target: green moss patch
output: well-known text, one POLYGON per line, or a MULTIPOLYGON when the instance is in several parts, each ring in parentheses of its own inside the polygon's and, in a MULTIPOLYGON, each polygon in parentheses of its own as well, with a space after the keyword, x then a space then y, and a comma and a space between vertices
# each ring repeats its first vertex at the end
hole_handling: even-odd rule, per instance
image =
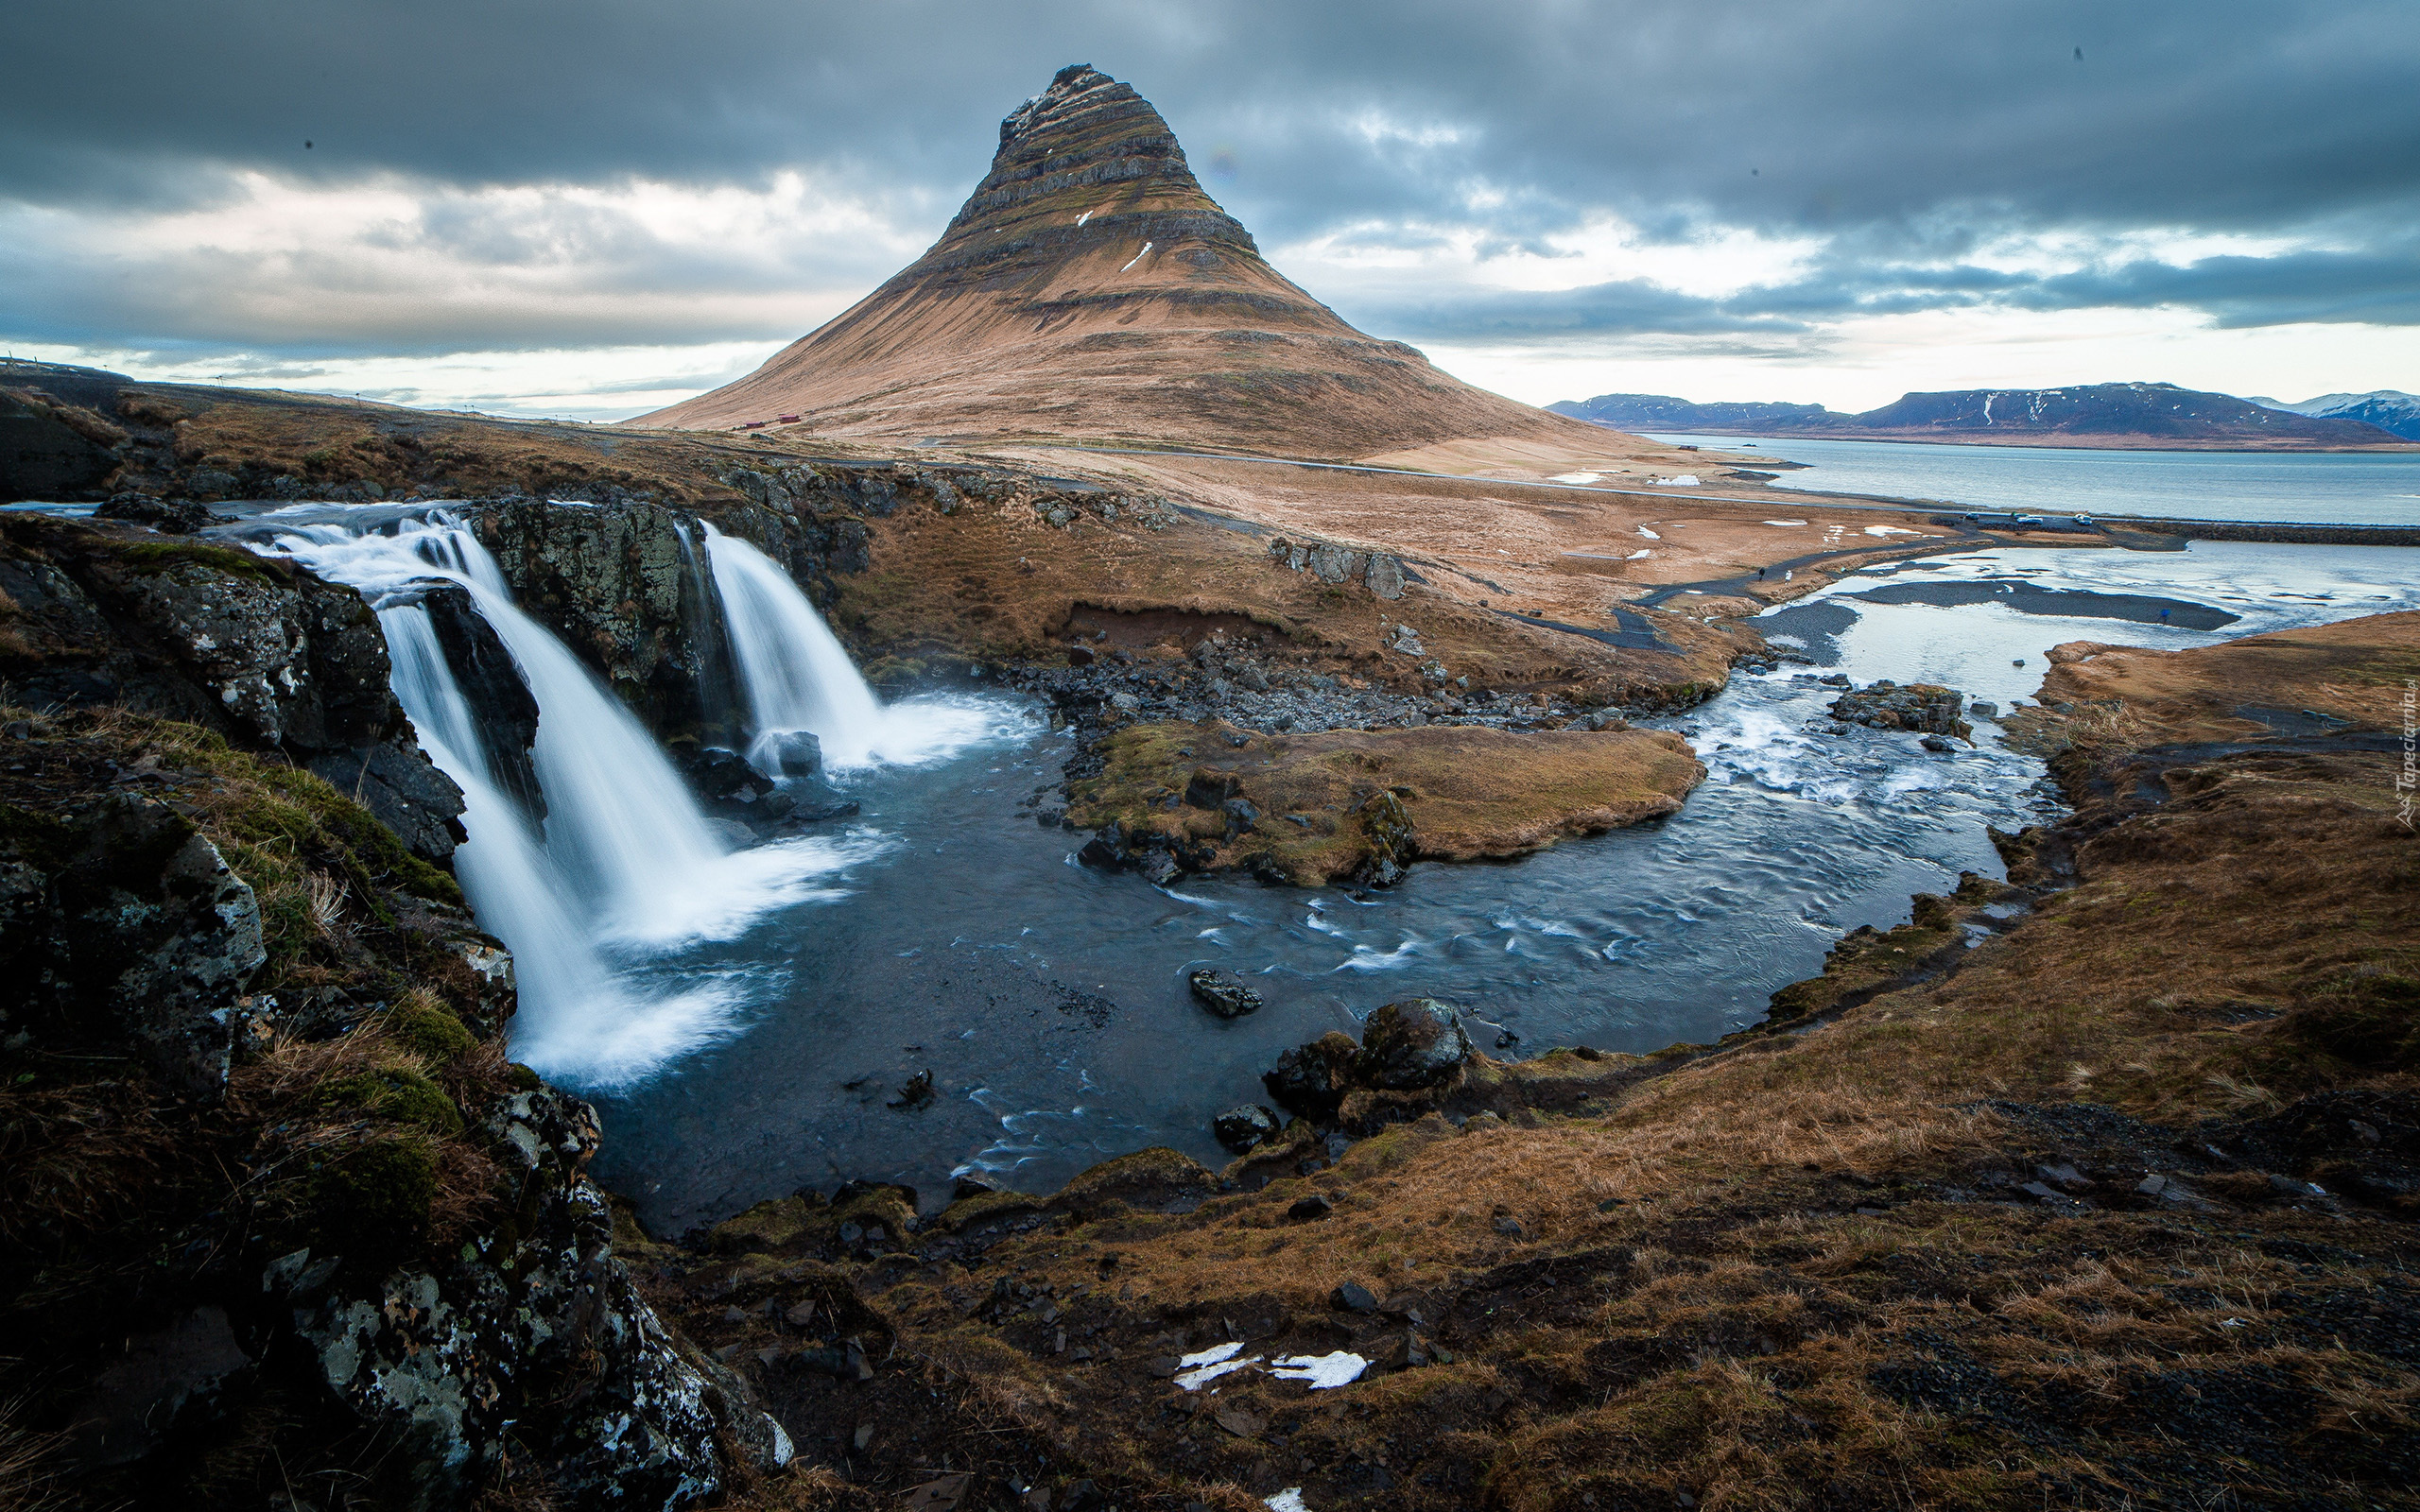
POLYGON ((149 576, 180 566, 193 565, 269 586, 285 581, 277 566, 245 550, 203 542, 182 541, 146 541, 124 547, 117 555, 120 562, 136 573, 149 576))
POLYGON ((361 1072, 328 1082, 320 1091, 323 1104, 332 1109, 355 1109, 395 1122, 415 1125, 440 1135, 460 1134, 465 1125, 458 1108, 431 1079, 416 1070, 397 1068, 361 1072))
POLYGON ((432 997, 418 993, 408 996, 388 1014, 388 1030, 415 1052, 434 1062, 449 1061, 468 1053, 477 1042, 461 1020, 432 997))
POLYGON ((372 1256, 390 1258, 407 1254, 426 1236, 438 1186, 438 1154, 426 1138, 409 1134, 370 1142, 341 1154, 314 1174, 305 1206, 320 1243, 357 1259, 372 1256))

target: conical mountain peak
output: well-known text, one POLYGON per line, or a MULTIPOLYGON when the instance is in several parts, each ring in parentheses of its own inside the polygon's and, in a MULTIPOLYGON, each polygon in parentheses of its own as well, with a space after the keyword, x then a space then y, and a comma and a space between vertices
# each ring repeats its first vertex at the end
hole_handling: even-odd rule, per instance
POLYGON ((1366 337, 1269 266, 1247 231, 1201 189, 1168 122, 1134 89, 1086 64, 1075 64, 1005 117, 991 168, 930 249, 858 303, 734 384, 645 418, 640 422, 707 429, 791 417, 821 435, 960 441, 1139 439, 1328 456, 1366 455, 1459 438, 1518 435, 1596 439, 1592 428, 1472 388, 1431 369, 1414 348, 1366 337))
POLYGON ((1256 260, 1259 253, 1249 233, 1205 193, 1190 170, 1178 139, 1155 108, 1127 85, 1084 63, 1063 69, 1044 94, 1028 100, 1002 121, 998 148, 989 173, 951 221, 941 241, 902 277, 979 265, 993 266, 1063 261, 1076 248, 1107 248, 1128 238, 1130 259, 1142 242, 1151 242, 1155 251, 1186 240, 1220 245, 1256 260))

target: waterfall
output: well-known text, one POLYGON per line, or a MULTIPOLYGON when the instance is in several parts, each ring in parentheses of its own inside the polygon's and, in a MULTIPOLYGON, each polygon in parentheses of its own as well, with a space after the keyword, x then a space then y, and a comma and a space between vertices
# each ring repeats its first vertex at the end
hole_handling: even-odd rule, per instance
POLYGON ((518 807, 490 780, 484 743, 423 606, 406 603, 378 611, 393 667, 393 686, 431 759, 457 781, 464 795, 467 841, 455 851, 455 870, 484 928, 506 942, 515 957, 518 1005, 511 1030, 517 1057, 550 1073, 576 1074, 592 1085, 613 1085, 635 1078, 680 1052, 721 1037, 731 1027, 728 994, 712 988, 646 1001, 623 988, 567 905, 569 891, 518 807))
POLYGON ((435 512, 425 520, 390 520, 367 532, 338 523, 262 522, 273 533, 271 546, 363 593, 377 610, 389 645, 393 687, 431 759, 464 790, 467 841, 456 853, 457 873, 482 923, 514 952, 521 1005, 513 1025, 515 1054, 542 1071, 590 1086, 617 1086, 643 1076, 673 1056, 734 1032, 738 1001, 728 982, 687 990, 640 990, 612 962, 735 935, 770 907, 835 894, 810 880, 837 870, 861 850, 810 837, 733 852, 711 829, 681 779, 639 722, 551 632, 518 610, 494 560, 460 523, 435 512), (540 828, 496 785, 483 735, 414 590, 435 580, 459 583, 510 654, 541 711, 532 755, 547 815, 540 828))
POLYGON ((731 647, 747 708, 751 760, 769 770, 781 735, 804 730, 819 737, 827 766, 843 768, 869 765, 882 734, 884 710, 822 618, 790 576, 749 542, 725 536, 701 520, 714 579, 721 596, 731 647))
POLYGON ((743 695, 750 760, 776 777, 783 735, 804 730, 819 738, 826 768, 838 773, 883 764, 908 765, 935 761, 1005 731, 999 707, 950 696, 928 696, 885 706, 876 697, 814 606, 787 574, 749 542, 724 535, 701 519, 707 557, 719 595, 731 655, 743 695))

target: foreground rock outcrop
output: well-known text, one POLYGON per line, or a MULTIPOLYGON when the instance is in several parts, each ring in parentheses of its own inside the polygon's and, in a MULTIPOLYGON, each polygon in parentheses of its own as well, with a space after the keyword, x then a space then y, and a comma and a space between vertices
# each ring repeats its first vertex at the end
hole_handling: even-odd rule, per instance
POLYGON ((677 1507, 722 1495, 787 1461, 789 1448, 740 1383, 665 1329, 614 1253, 610 1207, 583 1173, 599 1139, 592 1111, 502 1055, 514 1000, 510 956, 466 914, 441 844, 409 845, 372 810, 388 800, 430 841, 459 809, 459 796, 417 748, 386 690, 384 644, 359 598, 300 572, 237 553, 19 518, 0 522, 0 665, 13 699, 39 689, 46 707, 0 706, 0 972, 15 985, 0 1001, 0 1466, 9 1504, 464 1508, 493 1494, 569 1505, 677 1507), (342 787, 316 769, 341 752, 342 787))
POLYGON ((135 528, 98 529, 27 513, 0 519, 0 678, 20 705, 113 705, 195 723, 255 748, 272 749, 353 795, 420 857, 442 863, 462 837, 460 791, 424 758, 389 683, 390 665, 375 616, 354 592, 230 546, 159 536, 135 528))

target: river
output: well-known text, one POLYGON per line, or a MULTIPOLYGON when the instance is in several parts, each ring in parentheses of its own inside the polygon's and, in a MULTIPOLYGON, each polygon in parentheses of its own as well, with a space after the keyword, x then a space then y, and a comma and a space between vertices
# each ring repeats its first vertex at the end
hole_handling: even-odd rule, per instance
POLYGON ((1672 818, 1498 865, 1416 864, 1403 885, 1367 896, 1196 878, 1166 890, 1073 863, 1080 836, 1034 823, 1027 802, 1053 783, 1069 745, 1012 698, 989 700, 990 740, 947 761, 859 773, 848 867, 822 879, 822 898, 768 917, 743 937, 655 965, 661 972, 753 985, 746 1028, 638 1086, 597 1095, 609 1131, 598 1173, 661 1229, 676 1232, 795 1188, 859 1177, 899 1180, 942 1199, 953 1170, 980 1170, 1027 1189, 1048 1190, 1089 1163, 1152 1143, 1218 1163, 1208 1121, 1227 1106, 1265 1100, 1256 1077, 1284 1050, 1407 995, 1436 994, 1463 1005, 1480 1046, 1507 1057, 1570 1042, 1632 1052, 1716 1037, 1759 1019, 1773 988, 1813 973, 1841 931, 1905 920, 1910 892, 1950 888, 1963 868, 2000 875, 1984 826, 2015 827, 2056 812, 2037 762, 2004 749, 1984 721, 1974 747, 1936 755, 1908 735, 1831 728, 1821 674, 1945 682, 2006 706, 2037 687, 2048 645, 2080 638, 2171 648, 2420 604, 2420 550, 2198 542, 2183 553, 1997 548, 1884 565, 1768 615, 1767 629, 1814 663, 1740 679, 1709 705, 1660 723, 1689 738, 1711 775, 1672 818), (1243 972, 1269 999, 1255 1016, 1222 1022, 1190 1003, 1183 972, 1201 963, 1243 972), (940 1097, 919 1111, 888 1107, 908 1076, 929 1069, 940 1097))

